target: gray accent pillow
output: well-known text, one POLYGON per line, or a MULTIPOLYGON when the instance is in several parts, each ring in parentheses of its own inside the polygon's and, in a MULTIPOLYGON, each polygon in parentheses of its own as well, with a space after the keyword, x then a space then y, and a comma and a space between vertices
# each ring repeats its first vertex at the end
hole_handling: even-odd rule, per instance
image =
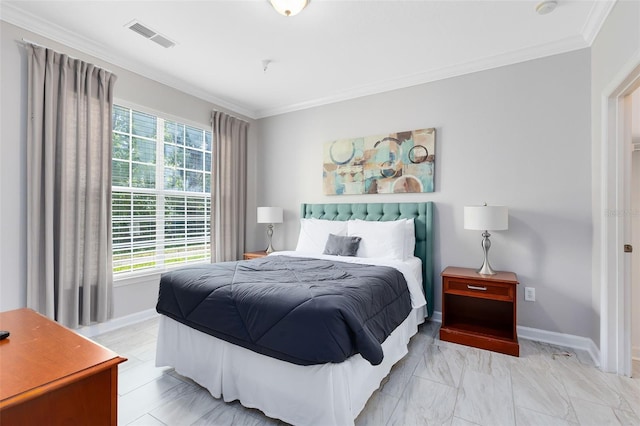
POLYGON ((361 239, 361 237, 349 236, 341 236, 330 233, 327 240, 323 254, 343 256, 355 256, 358 250, 361 239))

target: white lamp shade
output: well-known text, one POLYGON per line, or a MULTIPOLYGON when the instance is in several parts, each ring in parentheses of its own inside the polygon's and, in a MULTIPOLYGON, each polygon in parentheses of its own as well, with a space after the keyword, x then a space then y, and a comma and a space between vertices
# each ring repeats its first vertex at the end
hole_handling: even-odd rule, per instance
POLYGON ((464 228, 470 230, 504 230, 508 229, 508 208, 505 206, 464 206, 464 228))
POLYGON ((276 11, 285 16, 293 16, 297 14, 303 10, 308 4, 308 0, 269 0, 272 6, 276 11))
POLYGON ((280 207, 257 207, 257 223, 271 223, 269 224, 282 223, 283 221, 283 209, 280 207))

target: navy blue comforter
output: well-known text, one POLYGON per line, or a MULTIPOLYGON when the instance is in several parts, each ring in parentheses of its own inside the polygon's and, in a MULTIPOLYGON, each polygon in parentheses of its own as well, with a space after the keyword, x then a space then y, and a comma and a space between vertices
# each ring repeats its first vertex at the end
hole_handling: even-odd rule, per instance
POLYGON ((411 309, 410 295, 404 276, 395 268, 283 256, 270 256, 260 259, 187 267, 164 274, 161 278, 157 311, 182 323, 206 333, 265 355, 301 365, 341 362, 358 352, 373 365, 379 364, 383 358, 381 343, 408 315, 411 309))

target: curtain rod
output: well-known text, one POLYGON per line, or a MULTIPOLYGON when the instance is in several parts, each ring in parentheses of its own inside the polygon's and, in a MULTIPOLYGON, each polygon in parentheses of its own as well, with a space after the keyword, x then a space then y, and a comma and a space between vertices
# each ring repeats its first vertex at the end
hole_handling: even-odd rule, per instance
POLYGON ((22 40, 18 40, 18 42, 24 44, 24 45, 31 44, 40 47, 45 48, 49 48, 41 44, 25 38, 20 39, 22 40))
MULTIPOLYGON (((233 118, 241 121, 245 123, 250 124, 250 122, 237 116, 236 116, 225 111, 222 111, 214 109, 211 111, 214 113, 223 113, 233 118)), ((213 115, 212 113, 211 122, 213 122, 213 115)))
MULTIPOLYGON (((20 39, 22 40, 17 40, 17 42, 22 44, 26 46, 26 45, 31 44, 39 47, 56 51, 57 50, 48 47, 39 43, 35 42, 25 38, 20 39)), ((103 70, 112 74, 114 74, 112 71, 101 66, 99 66, 99 68, 103 69, 103 70)), ((67 56, 69 57, 76 60, 81 60, 81 59, 68 55, 67 56)))

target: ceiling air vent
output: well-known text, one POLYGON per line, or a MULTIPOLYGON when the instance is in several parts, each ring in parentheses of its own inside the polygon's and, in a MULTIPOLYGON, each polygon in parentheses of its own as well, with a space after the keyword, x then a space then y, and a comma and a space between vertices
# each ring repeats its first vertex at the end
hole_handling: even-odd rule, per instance
POLYGON ((170 48, 176 45, 175 44, 175 43, 161 35, 157 34, 150 39, 165 48, 170 48))
POLYGON ((163 47, 168 48, 175 46, 175 42, 151 29, 145 25, 135 20, 134 20, 125 25, 131 30, 142 36, 155 42, 163 47))
POLYGON ((128 24, 128 28, 137 33, 145 37, 146 38, 150 38, 157 34, 157 33, 138 22, 134 21, 132 22, 134 23, 128 24))

